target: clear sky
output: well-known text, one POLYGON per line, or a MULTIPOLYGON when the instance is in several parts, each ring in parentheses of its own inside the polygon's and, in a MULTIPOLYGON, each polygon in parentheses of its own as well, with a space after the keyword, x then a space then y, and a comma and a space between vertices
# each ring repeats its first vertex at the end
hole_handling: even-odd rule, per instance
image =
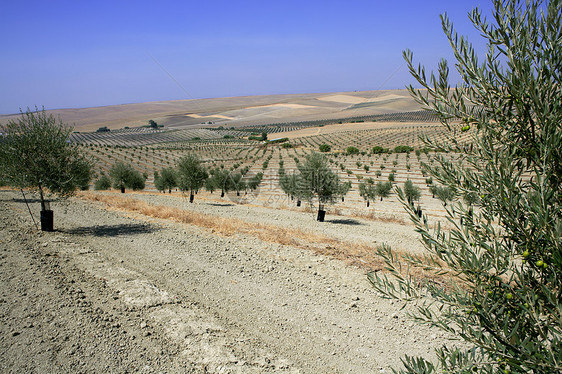
POLYGON ((460 34, 467 35, 477 46, 482 40, 468 20, 467 12, 478 6, 486 15, 491 13, 491 0, 430 0, 422 1, 380 0, 220 1, 211 0, 183 1, 104 1, 32 1, 3 1, 0 5, 0 114, 17 113, 20 108, 43 106, 47 109, 96 106, 149 101, 270 94, 326 92, 402 88, 413 81, 403 63, 402 51, 407 48, 413 49, 415 60, 433 69, 442 56, 452 61, 450 48, 441 28, 439 16, 446 11, 460 34))

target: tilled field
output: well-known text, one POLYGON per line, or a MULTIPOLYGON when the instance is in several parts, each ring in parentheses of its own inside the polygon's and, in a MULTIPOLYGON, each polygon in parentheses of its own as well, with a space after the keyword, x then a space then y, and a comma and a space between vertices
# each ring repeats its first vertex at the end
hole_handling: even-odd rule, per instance
MULTIPOLYGON (((390 372, 390 367, 398 367, 403 354, 432 357, 432 350, 447 339, 442 333, 413 323, 402 303, 381 298, 368 283, 364 270, 306 249, 262 240, 246 232, 226 236, 211 229, 109 209, 105 205, 76 199, 54 205, 56 232, 43 234, 35 229, 20 194, 13 191, 0 191, 0 334, 0 371, 17 373, 40 372, 100 372, 289 373, 357 373, 390 372)), ((340 219, 321 224, 302 212, 282 211, 239 205, 221 205, 202 199, 191 205, 180 198, 139 195, 134 197, 153 203, 200 211, 222 218, 234 217, 249 222, 264 222, 286 228, 299 227, 341 239, 367 241, 399 243, 397 247, 419 249, 413 230, 409 225, 340 219)), ((38 202, 32 202, 32 210, 38 212, 38 202)))

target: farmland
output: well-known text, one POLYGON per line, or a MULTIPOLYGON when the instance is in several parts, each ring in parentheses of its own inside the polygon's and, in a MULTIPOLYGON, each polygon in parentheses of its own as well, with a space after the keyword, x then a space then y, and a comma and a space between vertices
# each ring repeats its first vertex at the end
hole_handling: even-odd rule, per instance
MULTIPOLYGON (((443 137, 440 124, 432 117, 405 103, 404 96, 380 95, 368 101, 348 94, 298 98, 300 102, 263 103, 259 110, 234 105, 214 110, 212 119, 203 112, 194 117, 206 123, 182 124, 177 114, 170 113, 167 121, 154 117, 162 127, 116 126, 107 131, 94 131, 108 124, 107 120, 91 124, 92 132, 79 127, 70 140, 93 160, 96 178, 108 174, 118 160, 147 176, 144 191, 83 191, 69 201, 54 201, 56 232, 37 234, 19 191, 0 191, 0 221, 4 247, 2 311, 6 339, 1 349, 10 353, 3 365, 25 371, 39 371, 45 362, 64 371, 143 371, 229 373, 339 373, 390 372, 404 353, 433 357, 432 349, 451 337, 410 321, 402 304, 381 298, 367 282, 365 271, 382 271, 383 265, 374 252, 379 244, 388 243, 401 253, 418 254, 424 250, 396 194, 367 201, 359 194, 362 182, 388 182, 401 187, 408 179, 421 190, 420 207, 434 223, 444 218, 443 202, 434 197, 421 165, 430 164, 441 154, 425 148, 420 136, 443 137), (311 206, 282 191, 279 170, 291 173, 313 152, 319 152, 322 145, 330 169, 352 187, 344 197, 327 206, 326 222, 316 222, 311 206), (237 192, 199 190, 192 204, 181 191, 157 192, 153 175, 165 168, 175 168, 183 155, 196 154, 206 169, 242 175, 248 180, 261 172, 263 176, 256 189, 237 192), (338 111, 312 114, 311 104, 338 111), (246 122, 231 120, 235 116, 252 115, 246 122), (269 141, 248 139, 261 137, 265 132, 269 141), (272 108, 282 112, 272 119, 272 108), (296 110, 291 118, 286 109, 296 110)), ((26 194, 33 215, 37 210, 36 195, 26 194)), ((460 141, 469 139, 463 132, 460 141)))
MULTIPOLYGON (((333 211, 339 214, 364 215, 373 212, 364 208, 365 202, 359 194, 359 184, 370 178, 376 182, 394 178, 393 182, 399 186, 409 179, 422 191, 422 202, 438 211, 440 206, 433 201, 426 178, 422 171, 422 163, 432 163, 436 153, 425 150, 421 137, 426 136, 442 139, 443 135, 439 124, 433 119, 416 113, 395 114, 383 120, 355 120, 347 123, 340 121, 327 125, 315 123, 241 127, 228 129, 223 127, 188 129, 157 130, 141 128, 114 131, 102 133, 85 133, 73 134, 72 140, 80 145, 95 162, 95 169, 98 175, 107 174, 116 160, 130 164, 147 177, 146 191, 155 191, 154 173, 166 168, 175 167, 179 159, 186 154, 196 154, 208 170, 219 168, 235 173, 241 172, 248 178, 259 173, 264 176, 257 193, 252 194, 250 203, 270 207, 293 207, 294 203, 280 188, 278 171, 281 165, 290 172, 310 153, 319 151, 320 146, 324 144, 330 146, 330 152, 325 153, 332 168, 342 180, 351 183, 351 189, 344 201, 333 205, 333 211), (279 143, 248 140, 249 136, 266 132, 269 139, 288 138, 287 142, 279 143), (395 147, 411 146, 413 151, 405 153, 392 153, 395 147), (390 153, 372 154, 374 146, 389 149, 390 153), (358 149, 358 154, 348 154, 346 150, 351 144, 358 149), (426 121, 405 122, 413 117, 426 121)), ((401 205, 392 197, 376 206, 380 214, 388 216, 403 216, 401 205)), ((201 190, 200 195, 210 198, 219 198, 201 190)), ((246 202, 250 199, 236 199, 246 202)))

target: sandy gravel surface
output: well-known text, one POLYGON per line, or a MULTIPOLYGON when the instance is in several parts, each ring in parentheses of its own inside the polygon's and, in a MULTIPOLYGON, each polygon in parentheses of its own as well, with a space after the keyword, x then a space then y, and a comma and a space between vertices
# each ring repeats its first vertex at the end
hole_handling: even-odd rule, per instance
MULTIPOLYGON (((187 197, 172 196, 164 194, 156 193, 152 194, 139 194, 134 197, 155 205, 171 206, 221 217, 236 217, 251 222, 290 228, 302 229, 321 234, 347 242, 353 242, 370 244, 374 246, 383 243, 391 243, 394 250, 408 251, 414 253, 420 253, 423 249, 419 236, 405 214, 403 214, 403 223, 368 220, 355 217, 341 216, 328 213, 323 223, 316 221, 316 210, 307 214, 304 210, 278 209, 253 205, 234 204, 226 198, 220 199, 216 193, 211 197, 207 196, 203 198, 195 197, 194 203, 190 203, 187 197)), ((116 195, 113 193, 105 193, 109 195, 116 195)))
MULTIPOLYGON (((363 271, 307 250, 265 242, 248 235, 220 236, 203 228, 104 209, 104 205, 73 199, 67 203, 54 205, 56 232, 40 233, 34 227, 19 193, 0 190, 0 330, 0 371, 17 373, 38 372, 105 372, 282 373, 389 373, 391 366, 398 367, 403 354, 432 357, 432 347, 442 344, 445 338, 439 331, 416 325, 406 317, 407 309, 399 302, 383 299, 370 287, 363 271)), ((157 199, 158 204, 170 204, 224 216, 232 215, 250 221, 264 219, 291 226, 313 221, 312 216, 279 211, 277 219, 263 208, 212 205, 203 201, 188 206, 182 201, 162 197, 157 199)), ((350 231, 361 225, 327 223, 322 226, 331 235, 356 235, 350 231)), ((404 227, 388 232, 388 240, 397 240, 404 227)), ((404 243, 414 240, 405 232, 404 243)), ((35 201, 31 206, 37 213, 39 205, 35 201)))

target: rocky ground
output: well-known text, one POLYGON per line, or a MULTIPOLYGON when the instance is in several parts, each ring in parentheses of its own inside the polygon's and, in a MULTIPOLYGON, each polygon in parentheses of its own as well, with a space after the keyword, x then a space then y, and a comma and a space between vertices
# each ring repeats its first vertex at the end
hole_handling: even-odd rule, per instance
MULTIPOLYGON (((56 232, 42 233, 36 229, 19 192, 0 190, 0 371, 8 373, 112 372, 173 373, 390 373, 390 367, 399 367, 403 354, 432 357, 433 348, 447 340, 443 333, 412 323, 402 303, 381 298, 367 282, 365 271, 308 250, 264 241, 247 234, 223 236, 205 228, 108 209, 103 205, 74 198, 66 203, 53 205, 56 232)), ((136 198, 216 215, 291 227, 307 227, 337 238, 394 242, 405 248, 419 249, 411 226, 388 223, 388 227, 372 221, 337 219, 321 224, 303 212, 265 210, 257 207, 223 204, 201 199, 190 205, 180 198, 138 195, 136 198)), ((34 200, 30 205, 37 216, 38 204, 34 200)))

